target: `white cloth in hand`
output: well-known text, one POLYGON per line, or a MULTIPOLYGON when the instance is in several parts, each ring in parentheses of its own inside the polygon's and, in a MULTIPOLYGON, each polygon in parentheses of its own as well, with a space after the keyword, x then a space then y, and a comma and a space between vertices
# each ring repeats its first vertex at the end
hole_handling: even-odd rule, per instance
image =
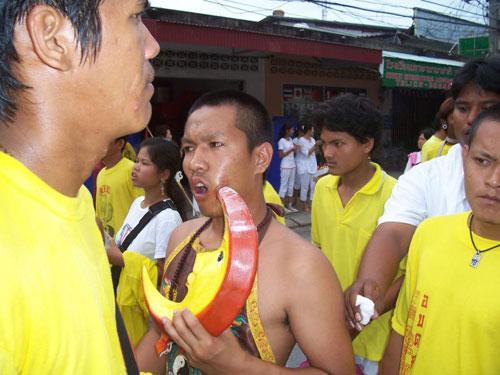
POLYGON ((363 325, 367 325, 369 323, 371 318, 374 314, 374 306, 375 308, 374 302, 370 299, 360 295, 357 295, 356 300, 356 306, 359 306, 361 317, 362 318, 360 323, 363 325))

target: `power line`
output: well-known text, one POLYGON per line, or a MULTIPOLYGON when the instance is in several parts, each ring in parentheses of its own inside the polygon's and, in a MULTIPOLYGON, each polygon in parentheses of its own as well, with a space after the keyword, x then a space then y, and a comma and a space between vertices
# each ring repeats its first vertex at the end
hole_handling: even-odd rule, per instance
POLYGON ((461 12, 466 13, 480 17, 484 17, 484 14, 480 14, 469 11, 462 8, 462 9, 454 7, 448 5, 444 5, 440 3, 434 1, 428 0, 421 0, 422 2, 430 4, 439 6, 445 8, 453 10, 456 10, 461 12))
MULTIPOLYGON (((457 25, 468 26, 475 26, 471 25, 471 21, 469 21, 458 19, 456 21, 448 20, 438 20, 430 18, 419 16, 415 16, 403 15, 391 12, 379 10, 375 10, 352 5, 343 4, 335 2, 319 0, 303 0, 303 1, 315 4, 319 6, 325 7, 328 9, 334 9, 333 6, 345 7, 354 9, 373 13, 384 14, 398 17, 424 20, 432 21, 457 25)), ((499 28, 492 27, 488 25, 476 25, 487 29, 491 29, 495 30, 500 31, 499 28)))

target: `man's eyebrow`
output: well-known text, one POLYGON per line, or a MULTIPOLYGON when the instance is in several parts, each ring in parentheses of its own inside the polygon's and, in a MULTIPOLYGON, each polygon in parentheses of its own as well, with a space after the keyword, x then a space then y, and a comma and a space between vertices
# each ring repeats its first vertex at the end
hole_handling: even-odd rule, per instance
POLYGON ((486 151, 482 150, 481 150, 477 152, 476 156, 478 156, 484 159, 489 159, 495 161, 497 161, 497 158, 486 151))
MULTIPOLYGON (((209 132, 199 136, 199 138, 203 141, 210 141, 216 138, 220 137, 225 138, 226 136, 224 132, 216 131, 214 132, 209 132)), ((181 143, 193 143, 195 142, 188 137, 185 136, 181 138, 181 143)))

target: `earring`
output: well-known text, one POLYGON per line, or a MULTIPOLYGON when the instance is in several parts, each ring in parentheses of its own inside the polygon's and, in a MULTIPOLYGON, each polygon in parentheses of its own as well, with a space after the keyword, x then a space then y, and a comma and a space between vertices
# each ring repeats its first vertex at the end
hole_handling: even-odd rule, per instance
POLYGON ((160 185, 161 193, 164 197, 165 195, 165 180, 160 180, 160 185))
POLYGON ((442 125, 442 129, 445 130, 449 129, 448 128, 448 127, 447 123, 443 123, 442 125))

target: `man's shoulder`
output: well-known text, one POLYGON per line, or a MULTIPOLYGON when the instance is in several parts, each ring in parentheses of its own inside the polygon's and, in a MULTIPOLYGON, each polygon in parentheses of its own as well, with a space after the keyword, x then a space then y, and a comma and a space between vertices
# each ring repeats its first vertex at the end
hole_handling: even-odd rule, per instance
POLYGON ((471 212, 463 212, 455 214, 447 215, 442 215, 430 217, 426 219, 420 223, 417 229, 420 233, 434 233, 442 235, 442 234, 447 233, 461 227, 461 223, 462 224, 467 221, 467 219, 471 212))
POLYGON ((307 264, 314 264, 324 259, 323 255, 319 249, 287 227, 276 222, 269 228, 268 233, 261 245, 263 251, 269 250, 274 256, 279 258, 284 267, 304 266, 307 264))
POLYGON ((315 194, 319 191, 323 190, 327 188, 331 188, 336 187, 340 176, 336 176, 331 174, 326 174, 328 175, 323 176, 317 180, 315 188, 315 194))
POLYGON ((170 240, 170 244, 172 248, 174 248, 187 237, 190 235, 203 225, 209 219, 204 217, 200 218, 197 218, 186 221, 181 224, 174 229, 171 235, 170 240))

